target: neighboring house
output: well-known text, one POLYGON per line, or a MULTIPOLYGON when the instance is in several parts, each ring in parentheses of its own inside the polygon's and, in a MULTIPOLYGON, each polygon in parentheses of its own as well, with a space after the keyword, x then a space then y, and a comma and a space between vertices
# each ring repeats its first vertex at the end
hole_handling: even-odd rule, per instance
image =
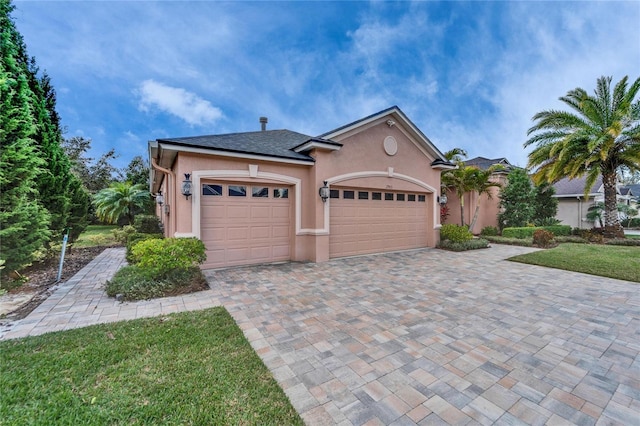
MULTIPOLYGON (((595 203, 604 202, 604 190, 601 175, 591 188, 586 199, 584 193, 586 178, 570 179, 566 178, 559 181, 554 185, 556 192, 555 197, 558 198, 558 211, 556 218, 562 222, 562 224, 569 225, 575 228, 588 229, 593 227, 594 223, 587 220, 586 216, 589 208, 595 203)), ((617 200, 619 204, 626 204, 636 208, 637 204, 634 200, 634 187, 637 185, 617 185, 617 200)), ((599 226, 596 222, 595 226, 599 226)))
MULTIPOLYGON (((500 190, 499 186, 490 188, 491 195, 491 199, 485 194, 481 195, 479 201, 480 208, 478 214, 478 218, 473 230, 474 234, 479 234, 483 228, 489 226, 498 227, 498 214, 500 210, 499 206, 500 202, 499 196, 500 190)), ((464 162, 465 166, 474 166, 479 168, 485 170, 495 165, 501 165, 503 169, 493 173, 491 180, 506 186, 506 178, 509 172, 514 166, 505 158, 500 158, 490 159, 483 157, 476 157, 464 162)), ((460 201, 453 191, 447 191, 447 200, 448 216, 445 223, 460 224, 460 201)), ((477 193, 466 193, 464 201, 464 218, 465 224, 469 225, 473 218, 478 199, 477 193)))
POLYGON ((152 193, 162 192, 164 204, 158 208, 167 236, 192 236, 202 239, 207 249, 207 260, 202 268, 211 268, 291 260, 319 262, 338 257, 435 246, 439 238, 439 191, 441 170, 454 167, 397 106, 388 109, 315 137, 288 130, 266 130, 267 119, 261 117, 262 131, 219 135, 160 139, 149 142, 152 193), (191 175, 186 186, 192 186, 189 198, 180 193, 185 174, 191 175))
POLYGON ((571 226, 572 228, 589 229, 593 227, 593 223, 586 219, 588 208, 596 202, 604 200, 602 178, 599 177, 589 191, 587 197, 584 196, 586 177, 572 179, 564 178, 554 184, 556 194, 554 195, 558 200, 558 210, 556 215, 556 219, 560 220, 562 224, 571 226))

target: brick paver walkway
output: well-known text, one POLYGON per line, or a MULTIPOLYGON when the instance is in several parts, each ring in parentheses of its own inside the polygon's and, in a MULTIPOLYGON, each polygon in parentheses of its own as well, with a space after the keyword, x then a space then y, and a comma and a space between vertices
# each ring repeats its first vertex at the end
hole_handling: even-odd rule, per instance
POLYGON ((184 311, 203 309, 220 305, 219 301, 212 292, 208 291, 181 296, 137 302, 119 302, 107 296, 104 289, 106 281, 110 279, 120 267, 125 264, 125 248, 108 248, 69 280, 59 285, 52 295, 40 305, 27 317, 0 329, 0 340, 41 334, 54 331, 66 330, 101 323, 120 321, 184 311))
POLYGON ((638 284, 509 262, 503 259, 532 249, 499 245, 487 250, 459 253, 424 250, 336 260, 320 264, 286 264, 206 271, 212 290, 191 295, 133 303, 119 303, 103 295, 103 284, 123 262, 124 251, 109 248, 30 315, 17 323, 1 338, 12 338, 98 323, 224 305, 231 313, 251 343, 309 425, 442 424, 640 424, 640 288, 638 284))

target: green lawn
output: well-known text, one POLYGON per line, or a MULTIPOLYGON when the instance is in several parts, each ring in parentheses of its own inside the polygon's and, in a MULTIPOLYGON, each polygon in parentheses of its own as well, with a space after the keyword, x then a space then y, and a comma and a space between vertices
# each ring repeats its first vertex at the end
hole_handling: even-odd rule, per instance
POLYGON ((538 251, 513 257, 508 260, 567 270, 637 282, 640 282, 640 247, 635 246, 620 246, 589 244, 566 243, 552 249, 538 251))
POLYGON ((146 424, 220 424, 301 425, 302 421, 283 392, 245 338, 227 311, 221 307, 207 310, 118 323, 99 325, 75 330, 0 342, 0 423, 4 425, 99 424, 117 425, 146 424))
POLYGON ((89 225, 85 231, 79 236, 78 240, 74 242, 74 247, 79 248, 101 246, 107 246, 117 244, 113 232, 114 229, 118 229, 118 226, 114 225, 89 225))

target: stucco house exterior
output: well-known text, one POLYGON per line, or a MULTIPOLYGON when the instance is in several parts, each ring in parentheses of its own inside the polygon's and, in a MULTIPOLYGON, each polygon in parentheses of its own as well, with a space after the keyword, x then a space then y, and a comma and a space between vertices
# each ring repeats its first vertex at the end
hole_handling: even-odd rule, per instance
MULTIPOLYGON (((498 227, 498 218, 500 199, 499 200, 500 187, 491 187, 489 190, 491 194, 491 199, 487 194, 467 193, 464 196, 464 206, 463 208, 465 224, 470 224, 475 213, 476 205, 480 206, 476 223, 472 232, 478 235, 483 228, 489 226, 498 227)), ((503 168, 493 173, 490 179, 492 182, 496 182, 503 186, 506 185, 508 172, 514 167, 506 158, 502 157, 493 159, 482 157, 475 157, 464 162, 464 166, 470 166, 477 167, 482 170, 486 170, 495 165, 499 165, 503 168)), ((447 200, 448 216, 445 223, 460 224, 460 201, 453 191, 447 191, 447 200)))
MULTIPOLYGON (((556 192, 555 197, 558 198, 558 211, 556 217, 563 224, 582 229, 589 229, 600 224, 598 224, 587 220, 586 216, 588 212, 589 207, 598 202, 604 202, 604 190, 601 175, 590 189, 587 197, 585 199, 584 192, 586 178, 563 179, 554 184, 556 192)), ((618 204, 625 204, 634 208, 637 205, 634 199, 633 185, 627 186, 621 185, 617 185, 617 200, 618 204)))
POLYGON ((217 135, 159 139, 148 142, 151 168, 151 193, 162 194, 163 204, 157 207, 167 236, 196 237, 203 241, 207 249, 207 260, 202 268, 213 268, 290 260, 319 262, 338 257, 435 246, 439 238, 440 219, 438 202, 441 170, 454 167, 433 144, 398 107, 394 106, 315 137, 288 130, 266 130, 267 119, 261 117, 262 131, 217 135), (182 195, 183 180, 190 188, 190 196, 182 195))

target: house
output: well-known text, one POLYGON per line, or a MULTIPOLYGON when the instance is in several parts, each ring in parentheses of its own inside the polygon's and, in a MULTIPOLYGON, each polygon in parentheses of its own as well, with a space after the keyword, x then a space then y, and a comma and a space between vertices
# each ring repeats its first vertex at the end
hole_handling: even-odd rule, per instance
MULTIPOLYGON (((489 226, 498 227, 498 218, 500 199, 499 200, 500 187, 491 187, 489 190, 491 194, 491 198, 486 194, 479 195, 476 193, 466 193, 464 197, 463 215, 465 224, 471 224, 477 206, 479 205, 478 216, 476 223, 472 231, 477 234, 485 227, 489 226)), ((506 179, 509 172, 514 166, 504 157, 491 159, 483 157, 476 157, 464 162, 464 166, 471 166, 486 170, 493 166, 499 166, 503 167, 492 174, 491 181, 496 182, 503 186, 506 185, 506 179)), ((453 191, 448 191, 446 206, 448 210, 448 215, 445 223, 460 224, 460 201, 453 191)))
POLYGON ((560 180, 553 185, 556 193, 554 197, 558 199, 558 210, 556 215, 556 219, 560 220, 562 224, 571 226, 572 228, 589 229, 593 227, 593 222, 588 221, 586 217, 589 208, 595 203, 604 199, 601 176, 600 175, 589 191, 587 197, 585 198, 586 177, 570 179, 566 178, 560 180))
POLYGON ((261 117, 261 131, 216 135, 159 139, 149 142, 152 194, 162 194, 163 205, 157 207, 167 236, 200 238, 206 246, 207 260, 203 268, 213 268, 290 260, 319 262, 338 257, 435 246, 439 238, 440 219, 438 202, 441 170, 455 167, 396 105, 395 106, 315 137, 289 130, 266 130, 267 118, 261 117))
MULTIPOLYGON (((572 179, 564 178, 553 185, 556 191, 555 197, 558 198, 558 211, 556 218, 562 222, 562 224, 569 225, 575 228, 588 229, 594 227, 594 222, 588 221, 586 217, 589 207, 598 202, 604 202, 604 189, 600 175, 589 191, 587 198, 583 195, 586 182, 586 177, 572 179)), ((635 208, 634 197, 634 185, 617 185, 617 200, 618 204, 625 204, 635 208)))

